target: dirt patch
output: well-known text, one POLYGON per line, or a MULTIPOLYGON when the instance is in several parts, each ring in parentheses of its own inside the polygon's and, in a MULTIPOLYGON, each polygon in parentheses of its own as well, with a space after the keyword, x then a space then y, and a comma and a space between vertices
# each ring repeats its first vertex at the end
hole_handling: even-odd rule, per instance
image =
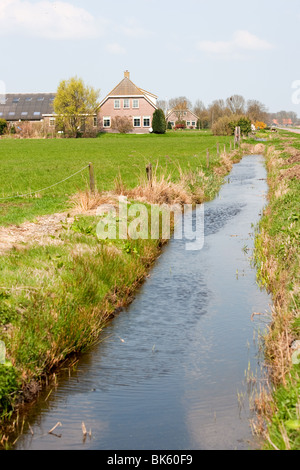
POLYGON ((300 150, 297 149, 293 147, 287 147, 286 146, 285 151, 290 154, 290 156, 286 161, 287 163, 292 164, 300 163, 300 150))
POLYGON ((54 244, 61 244, 62 242, 58 237, 63 225, 67 224, 71 225, 74 221, 74 217, 70 217, 69 214, 62 213, 64 214, 55 214, 37 218, 35 222, 26 222, 18 226, 16 225, 12 225, 8 227, 0 227, 0 255, 11 249, 15 248, 19 249, 26 244, 31 245, 37 243, 41 245, 54 244))
POLYGON ((300 166, 296 165, 296 166, 286 169, 280 170, 280 174, 279 179, 281 180, 285 179, 290 180, 295 179, 299 180, 300 178, 300 166))

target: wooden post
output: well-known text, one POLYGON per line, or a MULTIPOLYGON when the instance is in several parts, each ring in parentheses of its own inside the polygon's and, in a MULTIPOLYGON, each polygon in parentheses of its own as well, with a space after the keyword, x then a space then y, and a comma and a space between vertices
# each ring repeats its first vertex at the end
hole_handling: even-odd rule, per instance
POLYGON ((150 184, 152 187, 152 165, 151 163, 147 165, 146 168, 147 177, 150 184))
POLYGON ((224 153, 226 156, 226 144, 224 144, 224 153))
POLYGON ((232 142, 230 140, 230 151, 232 151, 232 142))
POLYGON ((221 144, 217 143, 217 152, 218 158, 220 155, 220 145, 221 144))
POLYGON ((240 145, 241 133, 241 131, 240 127, 236 127, 235 130, 235 145, 237 142, 239 148, 240 145))
POLYGON ((90 185, 90 189, 91 193, 95 193, 95 183, 94 172, 94 168, 92 163, 89 163, 89 169, 90 185))
POLYGON ((207 148, 207 168, 209 168, 210 162, 209 148, 208 150, 207 148))

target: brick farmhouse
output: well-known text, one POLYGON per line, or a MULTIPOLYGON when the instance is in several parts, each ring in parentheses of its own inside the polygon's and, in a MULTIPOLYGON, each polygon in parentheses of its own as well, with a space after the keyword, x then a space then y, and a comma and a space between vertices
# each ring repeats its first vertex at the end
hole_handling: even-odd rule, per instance
POLYGON ((128 122, 131 132, 136 133, 149 133, 152 129, 152 119, 154 111, 157 109, 157 96, 138 87, 130 79, 130 73, 126 71, 122 80, 100 103, 98 115, 98 125, 104 132, 118 132, 115 122, 121 118, 125 118, 128 122))

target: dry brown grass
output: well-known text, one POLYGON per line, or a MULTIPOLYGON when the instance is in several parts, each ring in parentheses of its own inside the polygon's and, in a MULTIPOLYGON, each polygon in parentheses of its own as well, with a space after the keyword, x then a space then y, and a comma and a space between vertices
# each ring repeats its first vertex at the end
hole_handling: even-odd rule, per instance
POLYGON ((102 193, 96 192, 92 193, 88 189, 85 191, 81 191, 77 193, 71 197, 71 202, 74 208, 75 212, 82 213, 86 213, 91 211, 95 211, 99 206, 107 204, 113 205, 117 204, 116 200, 116 196, 115 196, 110 193, 102 193))
POLYGON ((204 183, 205 179, 204 173, 200 171, 198 173, 192 172, 183 173, 183 171, 179 168, 180 177, 178 182, 173 182, 170 174, 166 174, 164 173, 158 174, 158 166, 153 170, 152 182, 145 178, 141 178, 140 183, 136 188, 130 189, 126 188, 120 175, 115 181, 115 192, 116 194, 125 196, 132 200, 134 200, 151 204, 167 205, 176 204, 180 205, 198 203, 203 202, 205 197, 203 188, 197 187, 196 192, 192 193, 190 189, 190 185, 195 185, 200 179, 204 183))

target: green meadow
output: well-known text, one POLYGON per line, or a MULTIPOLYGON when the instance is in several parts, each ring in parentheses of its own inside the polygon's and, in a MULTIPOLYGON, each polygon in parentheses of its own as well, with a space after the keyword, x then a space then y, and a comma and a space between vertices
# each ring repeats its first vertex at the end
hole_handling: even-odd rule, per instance
POLYGON ((217 155, 217 142, 222 152, 225 144, 229 153, 231 137, 215 137, 208 131, 172 131, 162 135, 114 135, 104 134, 95 139, 59 139, 27 140, 4 139, 0 140, 0 225, 16 224, 32 220, 37 216, 63 211, 69 207, 69 198, 75 193, 88 187, 89 181, 88 168, 61 184, 46 190, 43 190, 61 181, 82 169, 91 162, 94 166, 96 185, 99 192, 113 190, 115 180, 120 174, 125 187, 134 188, 145 174, 145 167, 150 162, 155 168, 158 163, 158 172, 169 174, 174 182, 179 178, 179 167, 184 171, 202 169, 206 173, 206 151, 210 148, 210 168, 220 165, 217 155), (32 196, 12 198, 11 196, 27 194, 33 192, 32 196))

